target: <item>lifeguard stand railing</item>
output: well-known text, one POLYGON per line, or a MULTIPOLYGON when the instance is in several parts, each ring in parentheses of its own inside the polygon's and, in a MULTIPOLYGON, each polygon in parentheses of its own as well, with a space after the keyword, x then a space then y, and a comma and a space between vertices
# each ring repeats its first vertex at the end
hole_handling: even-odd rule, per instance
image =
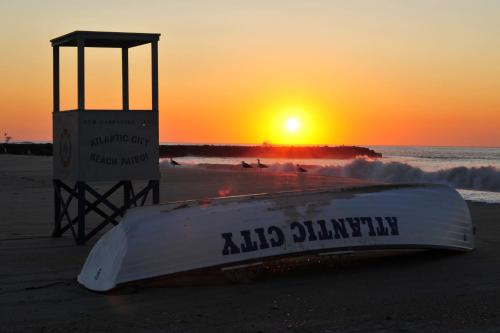
POLYGON ((134 205, 144 205, 150 192, 153 204, 159 203, 159 176, 158 97, 158 41, 161 34, 82 31, 76 31, 51 40, 53 52, 53 172, 55 220, 53 236, 58 237, 68 231, 72 233, 77 243, 81 245, 109 224, 116 224, 128 208, 134 205), (118 48, 122 49, 122 91, 123 103, 122 110, 86 110, 85 105, 85 47, 118 48), (128 49, 134 47, 151 43, 152 110, 129 110, 129 82, 128 49), (60 111, 60 78, 59 51, 60 47, 77 47, 78 106, 76 110, 60 111), (101 218, 97 224, 91 227, 86 224, 86 215, 93 211, 101 218), (90 184, 104 181, 110 184, 110 188, 102 194, 90 184), (116 197, 120 190, 124 191, 119 204, 110 196, 116 197), (142 188, 136 190, 132 181, 142 181, 142 188))

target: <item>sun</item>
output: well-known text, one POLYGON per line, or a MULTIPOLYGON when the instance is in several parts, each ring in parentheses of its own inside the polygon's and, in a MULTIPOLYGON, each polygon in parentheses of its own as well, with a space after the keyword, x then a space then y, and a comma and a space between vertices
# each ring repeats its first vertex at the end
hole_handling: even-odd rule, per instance
POLYGON ((297 132, 300 128, 300 123, 298 119, 296 118, 291 117, 291 118, 286 119, 285 123, 285 127, 289 133, 290 132, 293 133, 293 132, 297 132))

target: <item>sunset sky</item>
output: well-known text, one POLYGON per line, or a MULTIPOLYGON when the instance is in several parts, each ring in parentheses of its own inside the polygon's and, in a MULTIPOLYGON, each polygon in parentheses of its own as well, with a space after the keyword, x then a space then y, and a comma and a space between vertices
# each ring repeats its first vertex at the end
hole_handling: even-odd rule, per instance
MULTIPOLYGON (((52 84, 52 52, 49 40, 75 30, 94 30, 162 33, 159 48, 160 116, 160 141, 188 143, 245 143, 312 144, 500 146, 500 1, 381 1, 284 0, 280 1, 213 0, 103 1, 19 1, 0 1, 0 132, 6 132, 17 140, 51 140, 52 84)), ((86 49, 86 103, 88 108, 121 108, 121 74, 120 49, 86 49)), ((150 47, 144 46, 130 50, 131 108, 150 108, 150 47)), ((61 50, 61 107, 67 109, 76 107, 76 48, 61 50)))

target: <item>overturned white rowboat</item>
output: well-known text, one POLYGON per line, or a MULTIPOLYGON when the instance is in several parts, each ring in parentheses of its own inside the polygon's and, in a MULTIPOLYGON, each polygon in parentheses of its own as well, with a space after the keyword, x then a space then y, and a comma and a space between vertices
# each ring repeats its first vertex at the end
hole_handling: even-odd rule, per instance
POLYGON ((95 245, 88 257, 78 278, 79 282, 89 289, 97 291, 107 291, 124 283, 207 268, 226 267, 268 260, 285 256, 337 252, 349 250, 397 249, 416 249, 437 248, 470 252, 474 247, 474 232, 467 205, 459 194, 451 188, 441 185, 382 185, 344 190, 321 190, 253 195, 213 199, 208 201, 189 201, 130 209, 120 223, 104 235, 95 245))

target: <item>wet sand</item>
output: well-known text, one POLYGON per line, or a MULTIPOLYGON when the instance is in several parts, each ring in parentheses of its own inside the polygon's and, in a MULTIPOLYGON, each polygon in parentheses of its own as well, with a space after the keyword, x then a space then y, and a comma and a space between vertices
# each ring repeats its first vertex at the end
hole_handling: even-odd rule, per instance
MULTIPOLYGON (((1 155, 0 160, 0 283, 0 332, 277 332, 450 332, 500 331, 500 205, 469 203, 473 220, 478 230, 475 251, 464 254, 430 251, 384 255, 347 256, 326 258, 321 262, 274 274, 266 274, 249 283, 223 283, 176 287, 126 289, 116 294, 106 295, 90 292, 76 283, 76 277, 95 240, 83 246, 76 246, 69 232, 61 238, 50 238, 53 219, 53 201, 50 157, 1 155)), ((252 170, 180 167, 162 169, 161 200, 165 201, 278 191, 325 186, 342 187, 365 183, 359 180, 288 173, 282 174, 252 170)))

